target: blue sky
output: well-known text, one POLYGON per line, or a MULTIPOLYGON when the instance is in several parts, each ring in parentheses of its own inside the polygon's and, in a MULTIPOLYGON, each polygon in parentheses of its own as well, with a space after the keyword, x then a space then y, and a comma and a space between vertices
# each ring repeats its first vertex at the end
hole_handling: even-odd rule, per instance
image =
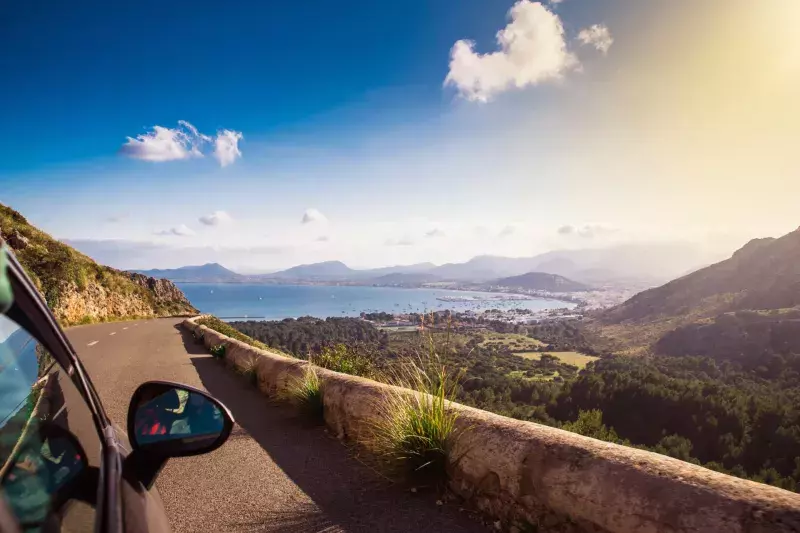
POLYGON ((528 255, 554 248, 596 246, 629 240, 737 240, 796 227, 785 206, 754 185, 753 171, 777 187, 798 169, 784 121, 798 109, 789 97, 799 85, 793 63, 798 46, 777 41, 775 23, 797 19, 789 1, 774 0, 763 22, 746 2, 682 2, 619 0, 567 0, 546 4, 493 0, 409 1, 401 2, 141 2, 116 5, 105 2, 53 3, 45 9, 22 1, 6 5, 0 14, 0 117, 0 201, 16 208, 45 230, 120 268, 165 267, 214 259, 243 270, 268 270, 305 262, 340 258, 355 266, 464 260, 477 253, 528 255), (776 105, 748 115, 723 106, 762 100, 766 89, 776 105), (774 64, 749 57, 741 44, 756 35, 774 64), (773 201, 757 222, 731 212, 773 201), (737 72, 746 78, 772 81, 730 88, 737 72), (495 36, 507 30, 506 48, 495 36))

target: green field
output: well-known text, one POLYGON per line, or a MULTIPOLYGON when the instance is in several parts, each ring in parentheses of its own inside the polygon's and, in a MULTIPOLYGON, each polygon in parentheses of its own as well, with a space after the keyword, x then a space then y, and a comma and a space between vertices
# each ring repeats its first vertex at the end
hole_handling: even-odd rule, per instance
MULTIPOLYGON (((578 367, 580 369, 585 368, 588 363, 597 360, 597 357, 587 355, 572 351, 565 351, 563 352, 548 352, 548 354, 558 358, 561 362, 578 367)), ((539 360, 542 354, 541 352, 522 352, 513 354, 528 359, 539 360)))
POLYGON ((545 345, 545 344, 538 340, 521 334, 510 333, 480 332, 484 339, 479 345, 482 347, 494 347, 499 348, 504 347, 511 350, 532 350, 545 345))

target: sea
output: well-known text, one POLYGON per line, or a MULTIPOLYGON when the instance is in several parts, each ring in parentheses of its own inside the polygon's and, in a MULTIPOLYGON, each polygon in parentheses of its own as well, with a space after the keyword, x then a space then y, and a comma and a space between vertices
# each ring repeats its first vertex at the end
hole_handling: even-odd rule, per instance
POLYGON ((497 293, 492 293, 424 288, 417 289, 359 286, 285 285, 204 283, 179 283, 178 286, 194 306, 204 313, 209 313, 227 320, 237 319, 274 320, 311 316, 320 318, 335 317, 357 317, 363 312, 386 312, 390 313, 427 312, 449 309, 453 311, 481 311, 491 309, 528 309, 536 311, 558 308, 572 308, 574 304, 542 298, 519 300, 496 300, 497 293), (438 298, 472 299, 469 301, 443 301, 438 298))

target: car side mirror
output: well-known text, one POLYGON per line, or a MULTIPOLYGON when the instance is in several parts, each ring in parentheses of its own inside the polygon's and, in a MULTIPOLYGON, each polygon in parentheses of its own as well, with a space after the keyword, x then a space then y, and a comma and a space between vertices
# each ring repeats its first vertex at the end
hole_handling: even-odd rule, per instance
POLYGON ((186 385, 164 381, 150 381, 139 386, 132 396, 127 417, 127 432, 133 451, 129 458, 136 475, 145 485, 150 486, 167 459, 208 453, 220 447, 229 438, 234 422, 232 415, 222 403, 204 391, 186 385))
POLYGON ((127 425, 128 435, 133 449, 154 456, 165 458, 188 456, 207 453, 220 447, 227 439, 233 427, 233 419, 227 408, 220 402, 205 392, 185 385, 162 381, 151 381, 143 384, 135 391, 128 410, 127 425))

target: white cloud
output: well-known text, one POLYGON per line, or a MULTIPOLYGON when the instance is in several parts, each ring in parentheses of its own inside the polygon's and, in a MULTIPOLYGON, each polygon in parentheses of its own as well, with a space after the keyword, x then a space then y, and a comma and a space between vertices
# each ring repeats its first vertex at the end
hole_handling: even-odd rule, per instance
POLYGON ((232 217, 228 213, 224 211, 215 211, 208 215, 202 216, 198 219, 201 223, 206 225, 213 226, 221 225, 232 221, 232 217))
POLYGON ((314 208, 308 208, 304 213, 301 222, 305 224, 317 222, 322 223, 327 222, 327 219, 321 212, 314 208))
POLYGON ((169 236, 190 236, 195 235, 195 232, 190 228, 184 224, 165 230, 155 232, 156 235, 169 236))
POLYGON ((214 150, 213 155, 218 161, 222 167, 232 164, 238 158, 240 158, 242 154, 238 147, 239 141, 243 139, 243 133, 231 130, 223 129, 217 133, 214 143, 214 150))
POLYGON ((578 61, 568 49, 564 36, 564 29, 560 18, 541 3, 524 0, 519 0, 509 11, 510 23, 497 33, 498 51, 482 55, 474 51, 475 42, 467 40, 459 40, 452 46, 448 73, 444 85, 454 85, 462 96, 469 100, 485 102, 511 87, 522 88, 549 80, 561 78, 565 72, 578 66, 578 61))
POLYGON ((327 242, 330 240, 328 236, 320 236, 316 238, 316 242, 327 242))
POLYGON ((584 45, 590 45, 606 55, 614 41, 607 26, 599 24, 595 24, 587 28, 582 29, 577 35, 577 39, 584 45))
POLYGON ((126 142, 120 149, 121 153, 131 158, 154 162, 159 162, 188 159, 194 157, 203 157, 199 146, 210 139, 199 133, 196 128, 186 121, 179 121, 178 127, 172 129, 160 126, 154 126, 153 131, 139 135, 135 138, 128 137, 126 142))
POLYGON ((425 236, 429 238, 444 237, 446 233, 442 230, 438 228, 433 228, 425 233, 425 236))
MULTIPOLYGON (((151 131, 134 137, 127 137, 127 141, 120 149, 120 153, 128 157, 153 162, 161 162, 204 157, 203 148, 212 143, 212 138, 199 132, 193 125, 186 121, 179 121, 176 129, 155 125, 151 131)), ((212 155, 223 167, 231 164, 243 155, 238 147, 238 142, 243 139, 242 132, 224 129, 218 132, 216 137, 213 141, 213 148, 212 155)))

